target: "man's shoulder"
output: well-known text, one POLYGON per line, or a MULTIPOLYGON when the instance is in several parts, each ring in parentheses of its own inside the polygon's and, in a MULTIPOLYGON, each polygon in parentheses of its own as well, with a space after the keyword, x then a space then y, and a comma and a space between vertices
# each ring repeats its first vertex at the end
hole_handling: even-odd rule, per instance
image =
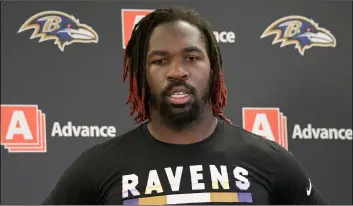
POLYGON ((290 152, 276 142, 267 139, 259 135, 250 132, 238 126, 234 125, 229 125, 225 127, 226 144, 232 146, 229 146, 232 152, 230 153, 235 154, 235 159, 240 158, 237 160, 241 163, 245 163, 252 168, 256 168, 257 172, 262 173, 269 181, 273 182, 276 178, 277 175, 281 175, 283 172, 283 166, 286 166, 285 171, 289 170, 296 167, 295 161, 290 152))
POLYGON ((265 138, 259 135, 253 133, 246 130, 241 127, 234 124, 226 124, 225 129, 225 134, 228 138, 228 140, 234 141, 240 148, 250 154, 256 155, 260 158, 265 158, 270 159, 277 162, 284 158, 285 159, 291 156, 290 152, 276 142, 265 138))
POLYGON ((82 153, 85 154, 92 156, 93 155, 99 155, 97 156, 104 155, 108 155, 112 153, 126 152, 126 148, 130 146, 131 146, 132 143, 136 142, 140 139, 141 139, 143 135, 141 132, 141 125, 138 126, 126 132, 116 136, 109 140, 103 142, 87 149, 82 153))
POLYGON ((72 166, 80 170, 85 170, 97 168, 101 168, 101 171, 105 169, 109 170, 113 167, 119 166, 120 163, 126 161, 126 155, 129 149, 142 138, 141 126, 132 129, 109 140, 103 142, 87 149, 83 151, 73 163, 72 166))

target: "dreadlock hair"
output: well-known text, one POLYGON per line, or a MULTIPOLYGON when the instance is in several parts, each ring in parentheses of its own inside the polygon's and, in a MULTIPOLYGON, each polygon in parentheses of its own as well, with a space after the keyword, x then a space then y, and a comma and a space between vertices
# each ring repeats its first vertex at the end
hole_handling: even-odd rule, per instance
POLYGON ((230 120, 224 117, 222 110, 225 107, 227 99, 227 92, 222 71, 222 56, 210 25, 200 17, 196 11, 176 6, 165 9, 158 9, 150 13, 138 22, 133 29, 132 34, 125 50, 123 66, 123 83, 126 79, 129 72, 129 90, 128 99, 126 104, 130 104, 130 115, 136 113, 135 122, 138 123, 146 120, 150 118, 149 109, 149 103, 146 92, 148 88, 146 74, 146 59, 148 47, 148 43, 152 32, 155 27, 161 24, 181 20, 185 21, 197 27, 203 35, 207 47, 207 51, 210 61, 212 72, 210 91, 210 99, 214 116, 218 117, 230 123, 230 120))

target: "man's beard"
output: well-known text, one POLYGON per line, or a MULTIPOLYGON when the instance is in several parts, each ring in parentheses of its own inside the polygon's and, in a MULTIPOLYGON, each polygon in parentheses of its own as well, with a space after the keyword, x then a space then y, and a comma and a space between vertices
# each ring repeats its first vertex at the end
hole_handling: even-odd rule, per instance
POLYGON ((158 110, 159 114, 162 119, 163 123, 175 130, 178 131, 182 130, 188 127, 191 123, 195 122, 200 119, 203 112, 204 106, 208 102, 210 95, 210 89, 208 86, 204 91, 200 101, 197 97, 196 90, 184 81, 175 81, 168 85, 164 91, 157 95, 149 93, 150 104, 154 106, 158 110), (178 86, 182 86, 189 90, 191 97, 192 95, 192 100, 186 104, 178 105, 172 104, 168 102, 168 94, 173 88, 178 86))

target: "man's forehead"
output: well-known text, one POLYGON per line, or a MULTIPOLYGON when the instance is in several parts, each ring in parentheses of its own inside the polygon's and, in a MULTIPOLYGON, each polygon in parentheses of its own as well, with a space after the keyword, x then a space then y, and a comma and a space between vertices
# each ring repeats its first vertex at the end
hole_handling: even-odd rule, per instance
POLYGON ((199 33, 199 29, 195 26, 186 21, 180 20, 176 20, 178 21, 175 21, 163 23, 155 27, 154 32, 170 32, 175 33, 175 32, 188 34, 191 33, 199 33))
POLYGON ((162 24, 156 27, 152 33, 149 42, 149 50, 163 50, 167 51, 171 50, 178 51, 185 51, 186 48, 197 47, 195 48, 203 49, 205 45, 201 33, 197 27, 183 21, 179 21, 175 22, 162 24))

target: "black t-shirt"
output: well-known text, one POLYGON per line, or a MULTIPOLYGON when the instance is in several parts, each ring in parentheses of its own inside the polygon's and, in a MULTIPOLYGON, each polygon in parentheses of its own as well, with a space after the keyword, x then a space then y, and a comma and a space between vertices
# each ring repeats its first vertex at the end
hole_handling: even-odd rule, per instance
POLYGON ((120 136, 96 146, 84 152, 65 172, 50 195, 43 204, 61 204, 72 205, 95 204, 136 205, 177 204, 269 204, 326 204, 303 170, 290 153, 276 143, 219 120, 216 128, 212 135, 201 142, 185 145, 178 145, 163 143, 152 137, 147 128, 146 123, 120 136))

